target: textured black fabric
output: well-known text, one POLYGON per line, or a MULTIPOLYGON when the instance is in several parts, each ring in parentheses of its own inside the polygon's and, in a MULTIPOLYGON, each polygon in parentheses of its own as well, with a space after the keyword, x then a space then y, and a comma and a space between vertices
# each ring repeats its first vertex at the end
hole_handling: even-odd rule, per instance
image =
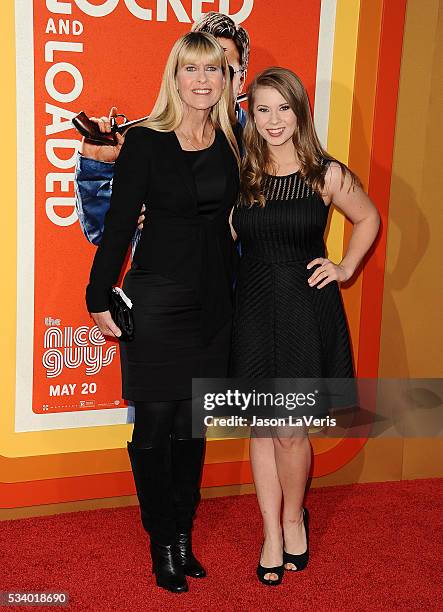
POLYGON ((183 151, 183 152, 188 163, 194 179, 197 196, 198 214, 208 218, 212 218, 220 208, 220 206, 226 186, 226 177, 224 173, 220 172, 223 162, 222 156, 218 140, 214 139, 213 145, 203 150, 183 151))
MULTIPOLYGON (((229 316, 223 326, 206 338, 201 334, 207 315, 193 288, 188 284, 141 267, 135 262, 124 278, 123 289, 133 303, 132 308, 136 331, 134 340, 129 343, 120 343, 122 378, 122 397, 134 401, 156 401, 183 400, 192 396, 192 377, 222 377, 227 375, 230 340, 231 322, 229 316)), ((225 205, 223 198, 226 191, 226 171, 223 165, 223 149, 217 137, 207 150, 196 152, 179 151, 185 161, 191 155, 187 171, 195 190, 198 213, 210 225, 214 216, 219 216, 225 205)), ((216 255, 205 260, 206 288, 215 296, 220 291, 226 298, 231 290, 223 288, 226 278, 220 278, 216 259, 223 256, 216 243, 211 246, 207 245, 208 252, 215 247, 216 255)), ((145 227, 149 228, 153 222, 149 211, 145 227)), ((224 315, 228 313, 228 307, 221 305, 224 315)))
POLYGON ((127 343, 120 343, 120 356, 122 379, 122 398, 133 401, 158 401, 183 400, 192 397, 192 377, 222 377, 227 375, 230 343, 231 323, 230 318, 208 344, 202 341, 200 330, 202 309, 196 302, 195 294, 187 286, 147 270, 132 268, 124 278, 123 289, 133 303, 133 313, 136 331, 134 341, 127 343))
POLYGON ((230 374, 237 377, 353 377, 353 366, 348 331, 338 283, 334 281, 321 289, 309 286, 307 281, 316 268, 306 269, 307 263, 317 257, 325 257, 324 233, 329 212, 322 199, 309 188, 297 173, 283 177, 267 176, 265 184, 266 204, 265 208, 240 206, 234 209, 233 224, 242 244, 242 255, 236 287, 230 374))
POLYGON ((86 293, 87 306, 90 312, 102 312, 109 308, 109 289, 117 282, 143 202, 147 205, 146 222, 133 257, 134 264, 187 286, 195 294, 195 300, 201 308, 200 331, 203 340, 208 343, 232 316, 232 286, 237 254, 229 229, 229 214, 237 198, 239 180, 236 159, 223 133, 216 129, 217 148, 220 152, 221 164, 218 170, 225 178, 225 188, 218 211, 209 217, 198 213, 198 195, 193 177, 186 162, 185 155, 174 132, 160 132, 137 125, 129 130, 116 163, 110 207, 105 219, 103 236, 95 256, 86 293))

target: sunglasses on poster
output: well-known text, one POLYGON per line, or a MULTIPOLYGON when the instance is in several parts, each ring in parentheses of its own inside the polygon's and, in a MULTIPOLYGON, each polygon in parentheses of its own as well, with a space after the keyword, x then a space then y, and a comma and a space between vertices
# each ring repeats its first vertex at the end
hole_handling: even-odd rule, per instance
POLYGON ((232 81, 235 75, 236 74, 245 72, 245 68, 241 67, 237 70, 234 69, 233 66, 232 66, 228 64, 229 71, 230 75, 230 80, 232 81))

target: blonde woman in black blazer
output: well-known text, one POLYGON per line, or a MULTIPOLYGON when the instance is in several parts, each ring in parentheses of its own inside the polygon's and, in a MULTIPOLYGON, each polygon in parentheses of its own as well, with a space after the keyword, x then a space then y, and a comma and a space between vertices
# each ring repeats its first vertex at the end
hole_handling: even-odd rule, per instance
POLYGON ((228 67, 223 50, 214 37, 206 33, 190 32, 175 43, 167 62, 158 98, 148 121, 129 130, 116 163, 110 210, 106 216, 103 237, 95 256, 86 295, 88 309, 103 334, 117 337, 121 334, 109 313, 109 290, 117 283, 142 205, 147 202, 147 222, 133 257, 133 265, 124 278, 123 289, 132 301, 135 321, 135 340, 120 344, 123 397, 135 403, 135 418, 133 435, 128 447, 144 527, 150 535, 153 569, 159 586, 175 592, 188 591, 186 576, 205 577, 205 570, 192 552, 191 535, 193 517, 199 498, 199 485, 204 453, 204 440, 191 438, 192 377, 222 377, 227 375, 232 313, 231 292, 236 253, 229 225, 229 214, 237 198, 239 183, 239 152, 236 137, 228 67))

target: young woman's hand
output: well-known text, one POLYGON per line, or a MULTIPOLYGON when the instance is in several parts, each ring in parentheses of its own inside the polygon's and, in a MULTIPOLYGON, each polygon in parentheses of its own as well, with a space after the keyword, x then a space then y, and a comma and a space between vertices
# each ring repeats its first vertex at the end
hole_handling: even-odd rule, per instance
POLYGON ((119 337, 121 336, 121 331, 118 327, 114 322, 112 318, 109 309, 107 311, 95 313, 91 313, 91 315, 97 325, 104 336, 119 337))
MULTIPOLYGON (((87 139, 83 138, 81 143, 80 152, 84 157, 104 162, 115 162, 120 152, 125 137, 117 132, 116 137, 118 144, 114 146, 108 145, 101 145, 87 139)), ((96 123, 102 133, 111 133, 111 126, 110 119, 117 114, 117 108, 112 106, 108 117, 104 116, 99 118, 95 117, 90 117, 91 121, 96 123)))
POLYGON ((342 264, 336 265, 326 258, 317 258, 308 263, 307 268, 310 269, 314 266, 318 266, 313 273, 308 279, 308 284, 312 287, 317 286, 318 289, 322 288, 332 281, 343 282, 347 280, 352 276, 351 272, 345 269, 342 264))

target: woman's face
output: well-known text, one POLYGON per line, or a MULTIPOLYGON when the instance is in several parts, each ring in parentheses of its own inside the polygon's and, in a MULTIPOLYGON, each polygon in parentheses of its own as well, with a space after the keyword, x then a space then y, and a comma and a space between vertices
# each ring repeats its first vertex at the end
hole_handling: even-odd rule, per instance
POLYGON ((255 122, 256 128, 261 135, 267 142, 270 146, 280 146, 285 144, 293 135, 297 127, 297 117, 285 99, 275 88, 262 86, 256 89, 253 110, 253 114, 255 122))
POLYGON ((221 67, 208 63, 203 56, 198 63, 192 64, 185 64, 177 70, 176 78, 176 82, 180 97, 185 107, 197 110, 206 110, 212 108, 220 99, 225 86, 225 79, 221 67))

